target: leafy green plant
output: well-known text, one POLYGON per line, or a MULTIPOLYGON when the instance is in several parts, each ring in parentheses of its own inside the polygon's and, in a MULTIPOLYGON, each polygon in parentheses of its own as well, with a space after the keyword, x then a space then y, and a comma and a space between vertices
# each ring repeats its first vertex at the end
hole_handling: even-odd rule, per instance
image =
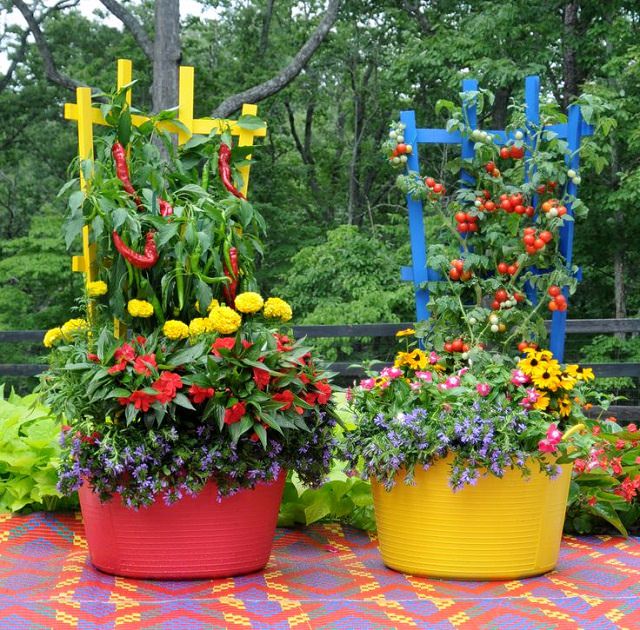
POLYGON ((56 488, 58 459, 60 448, 58 442, 60 430, 60 425, 52 416, 48 408, 39 403, 37 395, 33 394, 22 397, 12 391, 5 400, 4 385, 0 385, 0 510, 13 512, 26 509, 37 510, 41 509, 50 510, 75 507, 77 503, 75 497, 64 500, 56 488))

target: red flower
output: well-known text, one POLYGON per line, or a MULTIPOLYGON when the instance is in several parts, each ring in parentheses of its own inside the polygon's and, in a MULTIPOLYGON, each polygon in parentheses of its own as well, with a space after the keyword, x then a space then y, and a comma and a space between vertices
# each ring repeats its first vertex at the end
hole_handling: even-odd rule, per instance
POLYGON ((114 358, 119 361, 123 360, 127 362, 132 362, 135 358, 135 351, 133 347, 128 343, 124 343, 121 347, 116 350, 114 354, 114 358))
POLYGON ((306 385, 310 383, 310 379, 306 374, 302 373, 301 372, 298 376, 298 378, 302 383, 306 385))
POLYGON ((332 391, 331 387, 326 380, 316 383, 316 388, 319 392, 318 397, 318 403, 322 405, 327 404, 330 399, 332 391))
POLYGON ((624 449, 626 446, 626 442, 623 440, 618 439, 615 443, 615 448, 618 450, 624 449))
POLYGON ((134 362, 134 371, 139 374, 147 376, 151 376, 151 367, 155 368, 157 365, 155 358, 155 353, 146 355, 142 355, 136 358, 134 362))
POLYGON ((87 359, 90 361, 97 363, 101 362, 97 354, 92 353, 88 353, 87 355, 87 359))
POLYGON ((629 432, 635 432, 638 430, 636 424, 632 423, 631 423, 626 426, 626 430, 629 432))
POLYGON ((108 371, 109 374, 114 374, 118 373, 122 371, 126 368, 127 363, 126 360, 122 360, 109 368, 108 371))
POLYGON ((211 349, 212 352, 215 356, 220 357, 222 356, 218 349, 232 350, 234 348, 236 340, 235 337, 218 337, 213 343, 211 349))
POLYGON ((212 397, 216 391, 212 387, 206 388, 195 385, 192 385, 188 391, 189 394, 193 403, 196 404, 202 403, 205 400, 212 397))
POLYGON ((247 349, 253 346, 253 343, 246 340, 242 340, 241 342, 244 348, 247 349))
POLYGON ((225 410, 224 423, 230 425, 240 421, 246 412, 246 408, 244 402, 238 402, 225 410))
POLYGON ((587 502, 589 506, 593 506, 596 505, 597 501, 597 499, 595 496, 591 496, 588 500, 587 502))
POLYGON ((277 402, 281 402, 283 404, 278 408, 281 410, 287 410, 292 407, 294 400, 294 396, 292 392, 288 390, 273 395, 272 400, 277 402))
POLYGON ((253 378, 259 390, 264 390, 269 385, 270 379, 270 374, 265 370, 259 368, 253 367, 253 378))
POLYGON ((140 335, 136 337, 136 341, 139 345, 143 346, 146 342, 146 337, 140 335))
POLYGON ((317 400, 317 394, 313 392, 307 392, 304 397, 305 402, 310 405, 313 406, 316 404, 317 400))
POLYGON ((140 410, 144 412, 148 411, 152 403, 156 401, 156 395, 148 394, 140 390, 136 391, 132 392, 128 399, 128 402, 133 404, 135 408, 140 410))
POLYGON ((290 345, 293 342, 287 336, 276 333, 274 336, 276 340, 277 344, 277 352, 288 352, 292 350, 294 346, 290 345))
POLYGON ((158 393, 156 397, 161 404, 166 404, 174 398, 178 389, 182 388, 183 384, 180 375, 168 371, 164 371, 160 375, 158 379, 151 385, 158 393))

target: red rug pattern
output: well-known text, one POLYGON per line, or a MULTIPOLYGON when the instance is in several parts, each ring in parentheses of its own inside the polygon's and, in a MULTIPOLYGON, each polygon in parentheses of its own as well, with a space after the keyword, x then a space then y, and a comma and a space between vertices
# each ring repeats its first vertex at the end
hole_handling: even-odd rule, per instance
POLYGON ((320 525, 298 530, 278 529, 270 562, 263 572, 231 579, 173 582, 124 579, 102 574, 90 565, 80 515, 36 513, 28 516, 0 515, 0 630, 83 629, 189 630, 210 629, 317 629, 348 630, 400 628, 522 630, 583 629, 587 630, 640 629, 640 538, 564 537, 558 570, 541 577, 503 582, 453 582, 405 576, 385 568, 377 551, 375 537, 337 524, 320 525))

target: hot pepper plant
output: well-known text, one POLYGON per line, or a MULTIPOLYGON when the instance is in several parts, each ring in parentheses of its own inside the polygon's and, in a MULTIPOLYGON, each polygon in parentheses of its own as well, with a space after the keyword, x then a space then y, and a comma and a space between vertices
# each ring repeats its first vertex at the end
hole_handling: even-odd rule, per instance
MULTIPOLYGON (((262 298, 253 275, 256 258, 262 253, 263 220, 241 192, 236 170, 246 151, 233 145, 229 132, 192 137, 185 145, 176 148, 164 127, 179 130, 180 123, 165 112, 136 127, 121 91, 102 110, 111 126, 97 144, 97 160, 80 164, 87 189, 70 193, 66 240, 70 244, 81 229, 89 226, 98 277, 87 284, 82 304, 85 314, 47 332, 44 343, 52 349, 50 369, 42 376, 41 394, 63 424, 59 488, 69 494, 87 481, 104 500, 118 493, 129 507, 148 505, 161 496, 168 503, 199 491, 208 480, 216 481, 220 497, 277 477, 285 470, 295 470, 303 481, 317 485, 328 471, 334 444, 330 378, 302 343, 294 340, 285 324, 293 318, 290 306, 278 297, 262 298), (114 327, 114 318, 128 328, 114 327)), ((259 124, 253 117, 240 117, 239 126, 259 124)), ((79 184, 73 178, 64 191, 79 184)))

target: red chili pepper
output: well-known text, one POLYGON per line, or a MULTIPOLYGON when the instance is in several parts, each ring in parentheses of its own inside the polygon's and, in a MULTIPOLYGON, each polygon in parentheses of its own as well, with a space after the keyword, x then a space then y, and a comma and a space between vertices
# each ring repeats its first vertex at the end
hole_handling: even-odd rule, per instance
POLYGON ((142 269, 147 269, 153 267, 159 259, 157 248, 154 239, 155 232, 151 231, 146 234, 146 241, 143 255, 137 252, 126 245, 116 231, 114 230, 112 234, 113 241, 116 249, 123 257, 135 267, 142 269))
POLYGON ((246 200, 246 196, 235 187, 232 180, 230 163, 231 150, 229 146, 224 143, 220 145, 218 160, 218 169, 221 180, 226 189, 238 198, 246 200))
POLYGON ((142 202, 131 183, 127 161, 126 151, 122 144, 116 141, 112 147, 112 154, 115 163, 117 176, 122 183, 125 191, 132 196, 139 209, 142 206, 142 202))
POLYGON ((229 248, 229 259, 231 266, 231 271, 225 263, 224 268, 224 272, 226 277, 230 279, 230 282, 223 287, 223 292, 225 300, 228 306, 233 307, 237 291, 239 270, 238 250, 234 247, 229 248))

